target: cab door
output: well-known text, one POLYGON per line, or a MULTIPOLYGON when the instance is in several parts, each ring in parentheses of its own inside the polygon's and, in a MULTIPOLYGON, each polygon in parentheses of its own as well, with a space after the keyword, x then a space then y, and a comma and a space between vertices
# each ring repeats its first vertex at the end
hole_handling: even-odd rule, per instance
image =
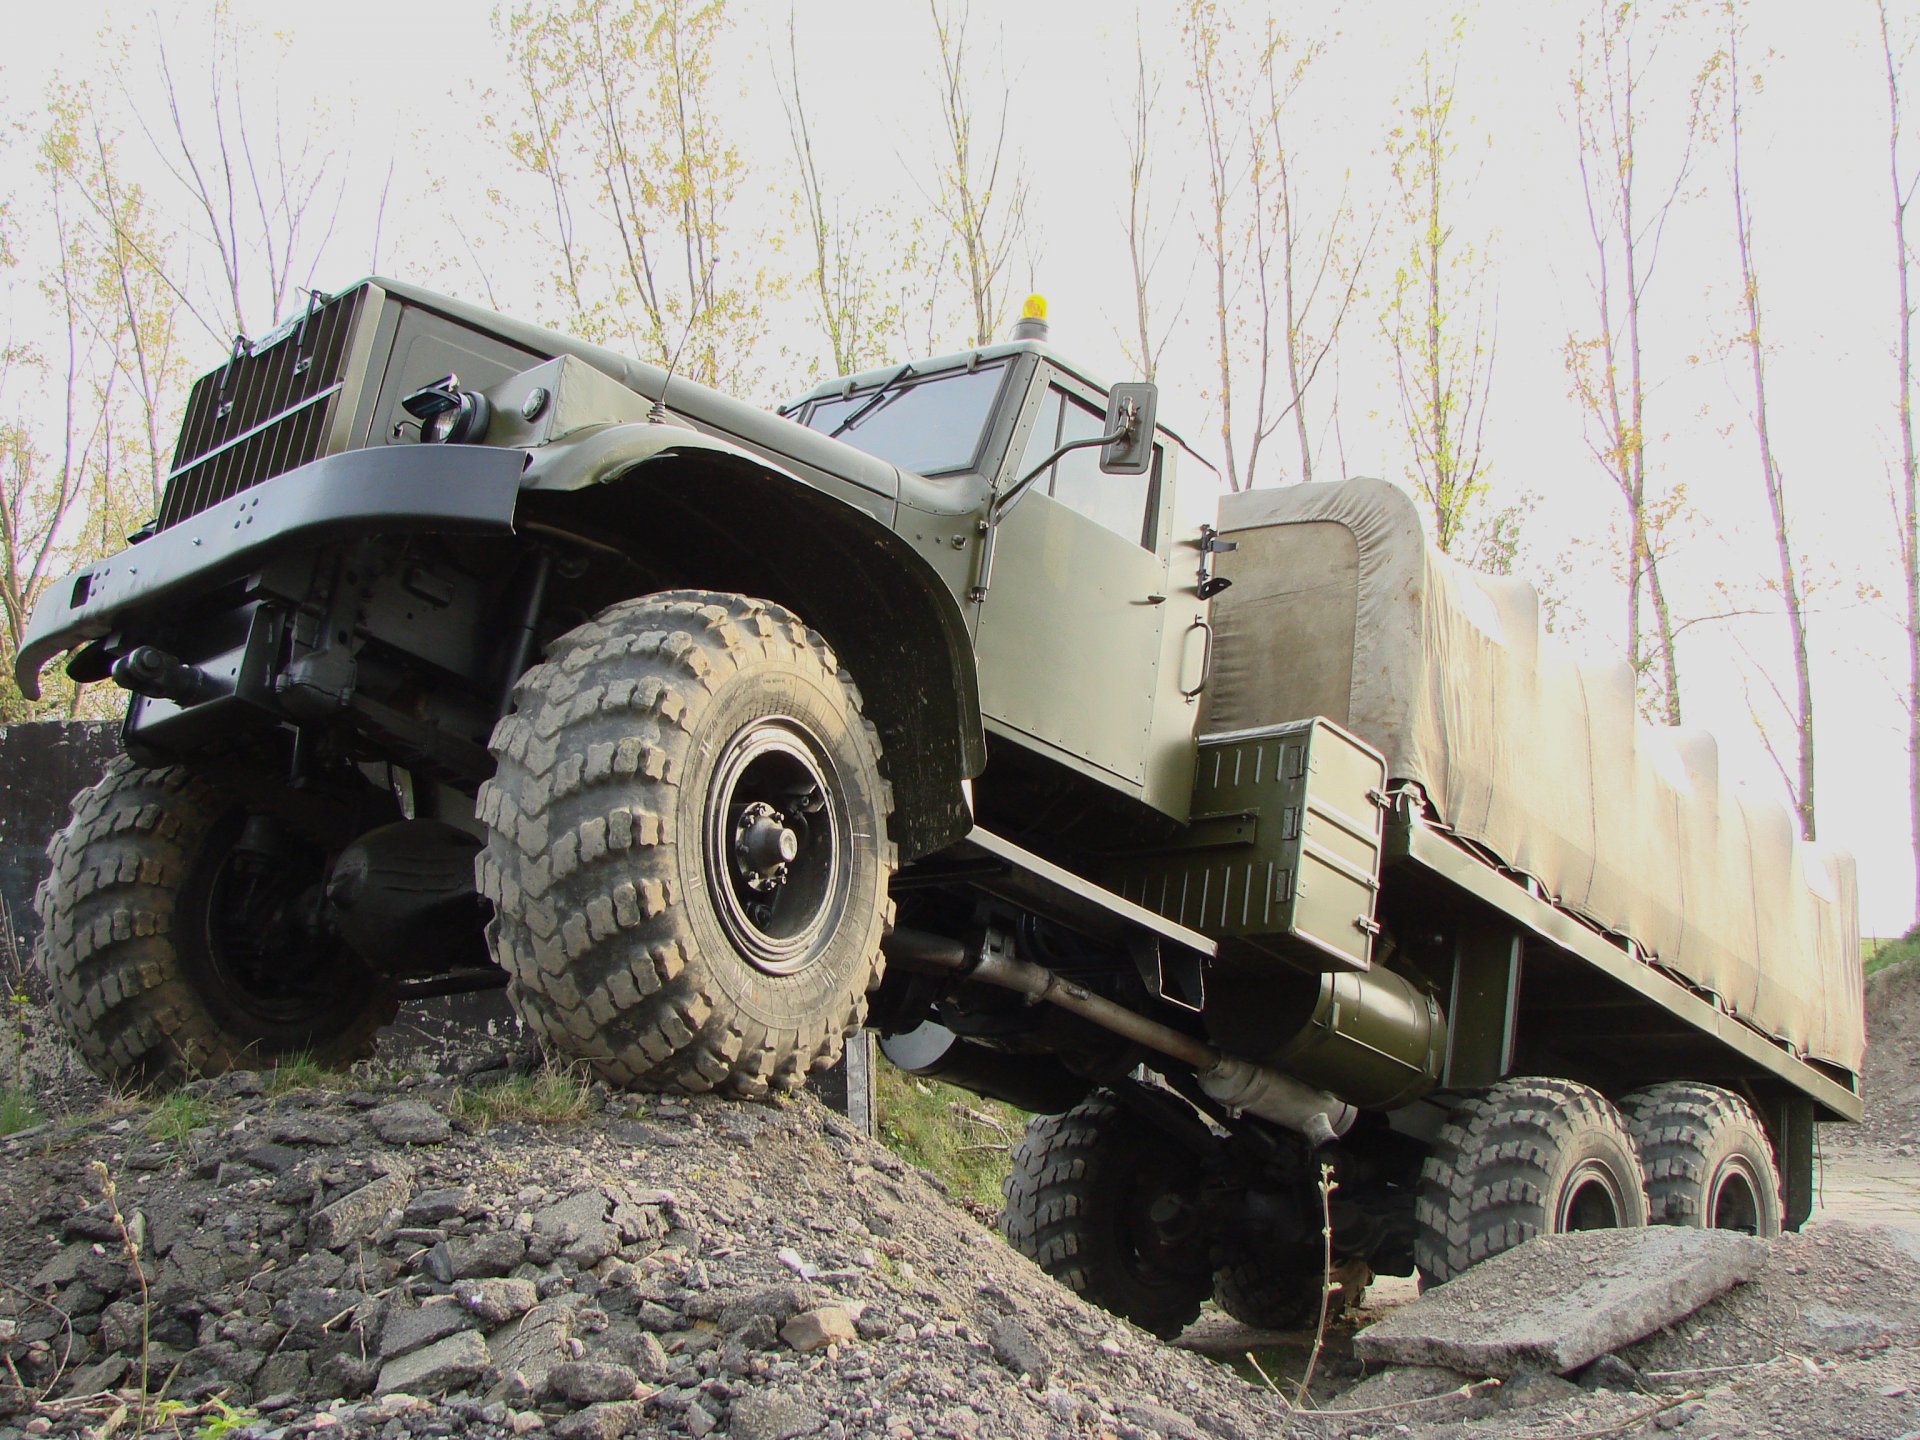
MULTIPOLYGON (((1146 779, 1169 572, 1160 477, 1163 449, 1157 445, 1148 475, 1107 475, 1098 470, 1098 446, 1070 452, 1051 466, 998 522, 991 584, 982 602, 977 634, 981 700, 989 725, 1139 796, 1146 779)), ((1041 393, 1018 464, 1001 477, 1003 490, 1061 444, 1102 434, 1105 404, 1095 391, 1056 374, 1041 393)))

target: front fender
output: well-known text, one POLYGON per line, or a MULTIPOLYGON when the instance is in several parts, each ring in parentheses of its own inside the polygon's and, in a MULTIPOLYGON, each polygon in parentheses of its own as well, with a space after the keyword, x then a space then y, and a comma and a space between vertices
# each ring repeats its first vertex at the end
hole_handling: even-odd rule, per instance
POLYGON ((905 861, 962 839, 971 822, 960 782, 982 771, 987 761, 971 635, 956 596, 930 564, 888 526, 898 501, 857 484, 795 471, 723 438, 666 424, 610 425, 535 451, 521 500, 524 520, 578 532, 601 546, 615 545, 671 585, 747 594, 785 605, 825 636, 863 693, 864 709, 879 733, 896 797, 893 836, 905 861))

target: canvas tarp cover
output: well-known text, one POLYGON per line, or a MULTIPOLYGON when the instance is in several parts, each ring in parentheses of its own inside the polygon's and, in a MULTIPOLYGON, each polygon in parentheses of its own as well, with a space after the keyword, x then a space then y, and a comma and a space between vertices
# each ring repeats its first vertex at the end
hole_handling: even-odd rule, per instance
POLYGON ((1524 581, 1475 573, 1433 549, 1411 498, 1379 480, 1249 491, 1222 500, 1220 530, 1239 547, 1219 557, 1219 572, 1235 583, 1215 600, 1216 654, 1202 730, 1212 734, 1324 715, 1384 752, 1391 778, 1419 783, 1444 824, 1540 882, 1558 905, 1638 944, 1652 961, 1721 999, 1735 1015, 1800 1052, 1857 1073, 1864 1045, 1854 866, 1849 854, 1801 840, 1784 805, 1739 792, 1721 772, 1712 735, 1639 722, 1632 674, 1625 665, 1578 663, 1541 638, 1536 592, 1524 581))

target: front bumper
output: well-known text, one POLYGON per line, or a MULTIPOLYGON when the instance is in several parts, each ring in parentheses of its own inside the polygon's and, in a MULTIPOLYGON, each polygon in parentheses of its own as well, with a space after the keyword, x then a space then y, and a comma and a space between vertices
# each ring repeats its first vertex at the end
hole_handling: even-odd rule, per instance
POLYGON ((50 585, 37 603, 16 659, 15 680, 26 699, 39 699, 39 671, 59 652, 104 636, 135 618, 181 603, 243 576, 274 556, 342 537, 412 533, 509 534, 527 455, 523 450, 478 446, 383 446, 337 453, 270 479, 50 585))

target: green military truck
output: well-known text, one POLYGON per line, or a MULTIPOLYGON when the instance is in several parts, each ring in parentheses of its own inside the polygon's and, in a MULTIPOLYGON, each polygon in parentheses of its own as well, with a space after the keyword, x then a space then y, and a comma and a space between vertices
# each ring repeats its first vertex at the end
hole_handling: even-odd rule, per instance
POLYGON ((160 1083, 301 1051, 339 1062, 363 1053, 402 1000, 500 984, 547 1046, 622 1085, 756 1096, 797 1086, 868 1025, 896 1063, 1036 1112, 1007 1189, 1007 1237, 1065 1284, 1156 1332, 1177 1331, 1209 1295, 1249 1322, 1289 1324, 1320 1303, 1323 1175, 1337 1272, 1351 1291, 1375 1271, 1442 1279, 1535 1233, 1662 1221, 1775 1233, 1810 1213, 1816 1121, 1858 1118, 1862 1020, 1852 867, 1722 781, 1710 738, 1636 725, 1631 677, 1549 654, 1526 585, 1465 572, 1431 550, 1408 500, 1370 480, 1223 495, 1214 472, 1158 419, 1151 385, 1104 386, 1050 348, 1037 318, 1006 343, 833 380, 772 415, 649 365, 410 286, 374 279, 313 303, 195 384, 159 513, 121 552, 55 583, 36 609, 15 675, 27 695, 58 652, 72 677, 130 691, 122 759, 77 801, 38 902, 53 1003, 87 1063, 115 1083, 160 1083))

